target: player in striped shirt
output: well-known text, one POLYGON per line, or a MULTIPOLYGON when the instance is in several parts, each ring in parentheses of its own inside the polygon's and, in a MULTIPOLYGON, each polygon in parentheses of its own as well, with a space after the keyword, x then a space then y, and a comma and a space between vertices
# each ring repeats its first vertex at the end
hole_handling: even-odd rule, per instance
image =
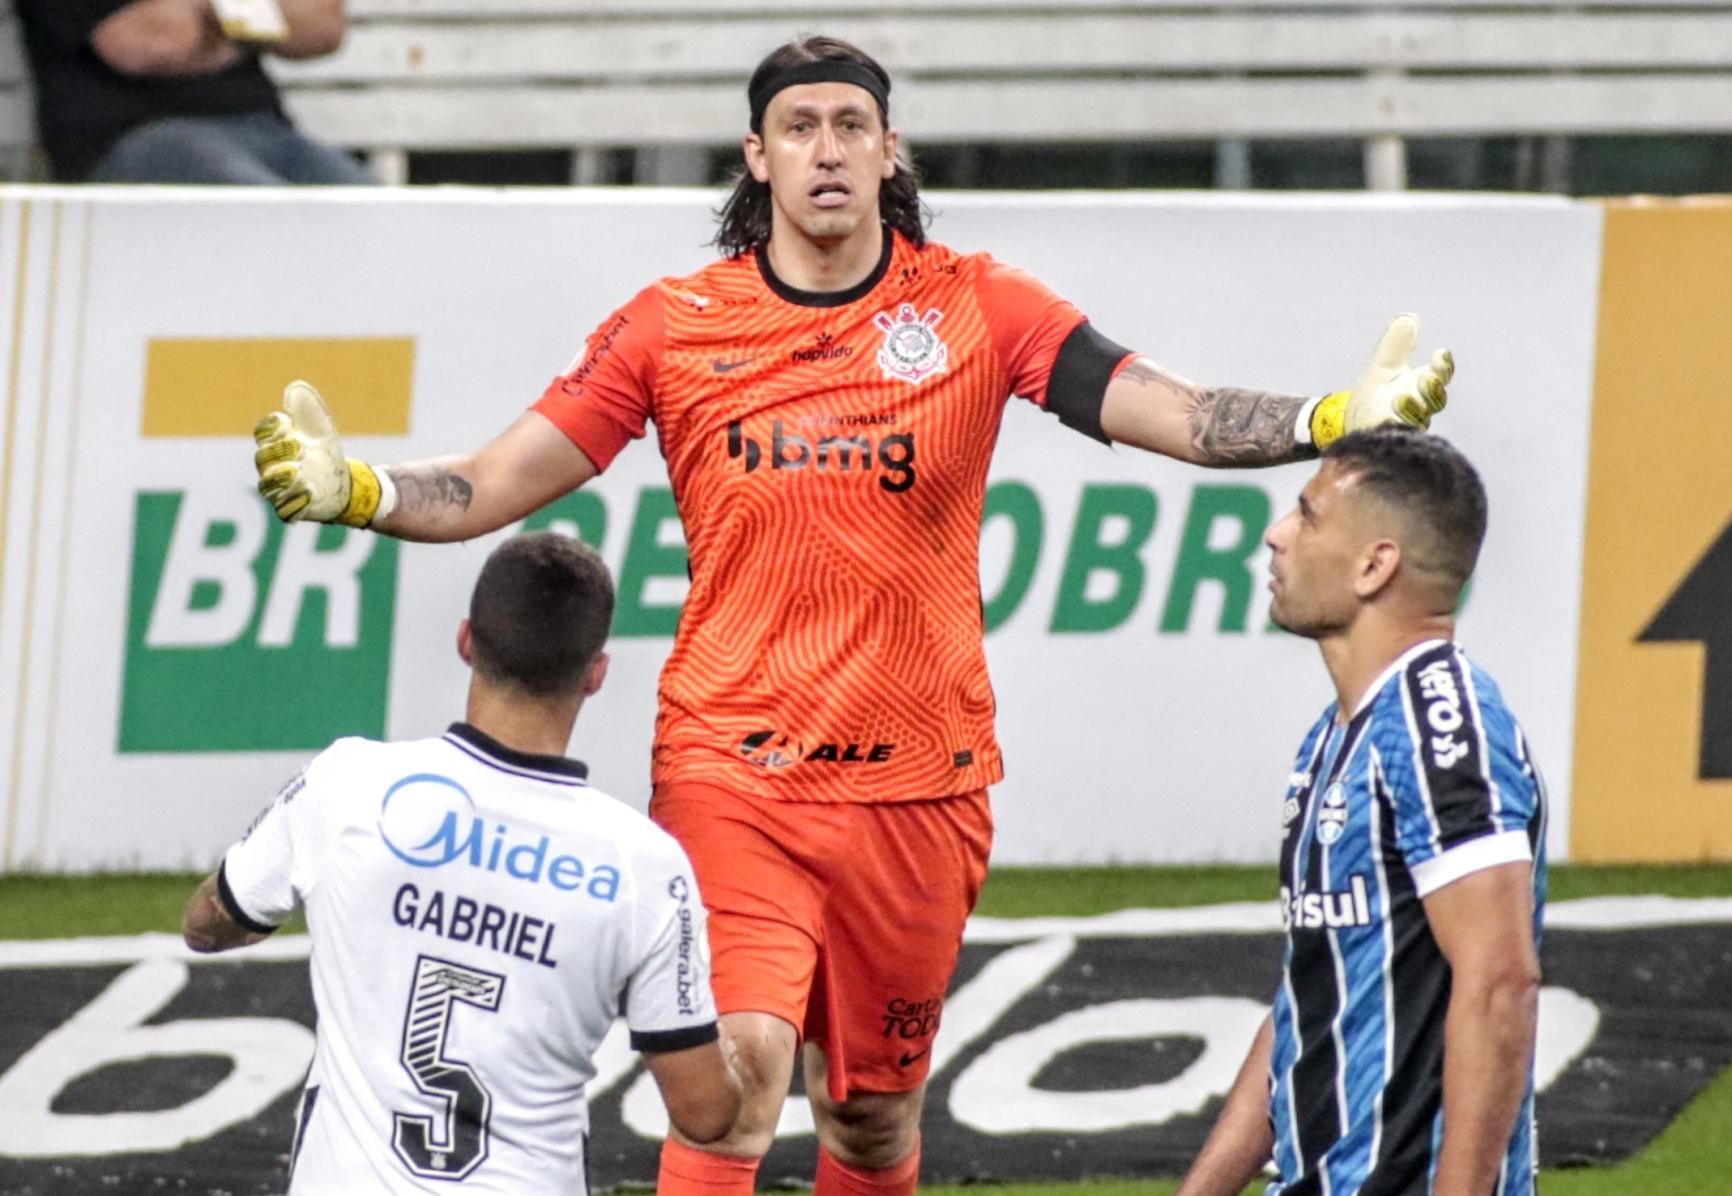
POLYGON ((704 1150, 675 1136, 665 1145, 658 1189, 668 1196, 747 1192, 772 1141, 801 1044, 820 1145, 817 1192, 912 1192, 918 1172, 918 1115, 963 927, 984 877, 993 828, 985 789, 1003 776, 985 657, 978 569, 979 527, 991 458, 1006 400, 1020 395, 1087 435, 1210 466, 1261 466, 1304 459, 1348 428, 1399 419, 1423 425, 1443 403, 1451 366, 1446 353, 1410 369, 1417 323, 1398 318, 1356 388, 1321 399, 1195 384, 1114 343, 1040 282, 983 254, 962 254, 928 239, 915 175, 899 157, 884 68, 848 43, 816 36, 778 48, 751 76, 744 173, 722 213, 718 263, 647 287, 600 324, 573 365, 500 437, 474 454, 378 469, 343 458, 324 408, 302 383, 258 429, 260 486, 284 518, 338 521, 416 540, 464 540, 502 527, 594 477, 653 422, 688 541, 692 582, 660 688, 650 812, 690 853, 709 906, 717 1004, 744 1065, 746 1106, 728 1141, 704 1150))
POLYGON ((1280 894, 1287 935, 1283 977, 1272 1011, 1180 1196, 1236 1196, 1273 1155, 1277 1175, 1270 1196, 1527 1196, 1534 1191, 1533 1063, 1539 980, 1537 952, 1546 886, 1546 796, 1523 734, 1492 679, 1453 642, 1454 612, 1477 557, 1487 520, 1484 491, 1472 466, 1444 440, 1387 427, 1350 435, 1333 445, 1293 511, 1271 529, 1273 616, 1280 626, 1317 641, 1339 696, 1306 736, 1284 798, 1280 894))
POLYGON ((739 1085, 721 1045, 706 969, 704 911, 689 861, 675 841, 636 811, 588 786, 584 765, 563 755, 578 710, 603 682, 614 591, 595 551, 562 536, 544 534, 507 540, 484 565, 458 636, 459 653, 473 669, 465 719, 439 738, 392 743, 339 739, 290 782, 190 899, 184 919, 185 940, 197 951, 219 951, 260 941, 302 906, 308 921, 318 1037, 291 1148, 290 1196, 458 1191, 503 1196, 582 1195, 587 1189, 587 1083, 596 1075, 595 1051, 622 1015, 681 1132, 708 1142, 724 1136, 739 1108, 739 1085))

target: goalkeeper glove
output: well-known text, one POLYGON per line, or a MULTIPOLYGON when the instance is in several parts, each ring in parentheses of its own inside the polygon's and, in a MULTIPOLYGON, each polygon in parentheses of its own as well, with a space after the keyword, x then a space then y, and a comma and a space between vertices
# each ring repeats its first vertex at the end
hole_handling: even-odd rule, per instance
POLYGON ((1435 350, 1427 364, 1409 368, 1408 361, 1417 344, 1420 323, 1416 315, 1403 314, 1392 320, 1353 390, 1334 393, 1308 403, 1300 412, 1297 431, 1300 442, 1309 442, 1321 451, 1349 432, 1396 422, 1428 429, 1431 418, 1447 403, 1447 386, 1454 373, 1453 357, 1448 349, 1435 350))
POLYGON ((387 475, 361 461, 343 456, 335 427, 320 395, 309 383, 296 380, 285 388, 282 410, 263 417, 255 427, 255 465, 259 476, 258 489, 285 522, 308 520, 362 527, 389 514, 396 504, 396 489, 387 475))

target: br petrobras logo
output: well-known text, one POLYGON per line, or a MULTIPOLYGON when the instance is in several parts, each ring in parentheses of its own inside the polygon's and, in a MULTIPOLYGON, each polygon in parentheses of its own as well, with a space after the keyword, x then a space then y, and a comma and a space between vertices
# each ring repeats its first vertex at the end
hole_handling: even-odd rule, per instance
POLYGON ((396 600, 398 550, 394 542, 354 530, 307 523, 284 526, 250 488, 225 485, 137 493, 133 499, 133 553, 118 740, 121 753, 318 750, 340 735, 384 733, 396 600), (292 720, 275 716, 289 702, 299 713, 292 720))
POLYGON ((948 348, 934 330, 944 317, 939 309, 929 309, 923 317, 919 315, 913 305, 903 303, 893 316, 887 312, 880 312, 874 318, 874 324, 885 333, 884 342, 877 355, 877 360, 886 378, 898 378, 916 385, 928 377, 947 370, 948 348))
POLYGON ((379 807, 378 830, 383 843, 399 860, 415 868, 430 869, 454 866, 494 873, 531 884, 545 883, 564 891, 579 891, 609 903, 616 898, 621 876, 615 866, 603 864, 589 867, 574 853, 552 854, 553 840, 544 834, 531 838, 502 822, 491 822, 479 814, 469 791, 454 779, 437 773, 417 773, 399 779, 388 788, 379 807))
MULTIPOLYGON (((397 546, 386 538, 329 525, 280 523, 249 485, 227 474, 178 489, 139 491, 133 496, 131 572, 118 741, 120 753, 314 751, 343 735, 384 736, 397 586, 397 546), (297 717, 284 719, 277 712, 293 707, 297 717)), ((345 434, 365 438, 406 436, 413 406, 416 347, 414 338, 336 336, 304 338, 192 336, 151 338, 145 347, 141 461, 173 461, 196 444, 217 446, 277 404, 286 377, 317 378, 345 434)), ((149 465, 144 473, 181 477, 187 470, 149 465)))

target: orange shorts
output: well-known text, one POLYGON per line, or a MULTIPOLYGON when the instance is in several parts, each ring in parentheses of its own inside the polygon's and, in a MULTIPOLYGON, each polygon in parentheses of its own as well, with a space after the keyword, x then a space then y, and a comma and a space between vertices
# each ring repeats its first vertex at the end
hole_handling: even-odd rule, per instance
POLYGON ((720 1013, 763 1011, 782 1018, 827 1054, 829 1095, 839 1102, 850 1092, 902 1092, 921 1086, 930 1070, 930 1053, 967 920, 986 874, 993 827, 986 790, 914 802, 818 803, 762 799, 707 785, 676 783, 657 787, 648 812, 680 842, 691 859, 709 917, 713 988, 720 1013))

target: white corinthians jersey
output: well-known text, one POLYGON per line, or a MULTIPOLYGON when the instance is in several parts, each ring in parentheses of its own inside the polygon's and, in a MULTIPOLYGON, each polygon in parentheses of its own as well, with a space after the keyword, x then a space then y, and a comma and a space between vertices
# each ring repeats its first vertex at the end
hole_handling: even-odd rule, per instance
POLYGON ((290 1183, 292 1196, 332 1193, 584 1193, 585 1084, 596 1074, 591 1056, 622 1013, 637 1051, 666 1051, 696 1046, 716 1039, 703 909, 688 860, 675 841, 638 812, 588 787, 578 761, 515 752, 461 723, 441 738, 403 743, 340 739, 288 785, 223 861, 218 892, 230 914, 252 930, 269 930, 304 903, 312 941, 311 980, 318 1013, 317 1045, 298 1119, 290 1183))

